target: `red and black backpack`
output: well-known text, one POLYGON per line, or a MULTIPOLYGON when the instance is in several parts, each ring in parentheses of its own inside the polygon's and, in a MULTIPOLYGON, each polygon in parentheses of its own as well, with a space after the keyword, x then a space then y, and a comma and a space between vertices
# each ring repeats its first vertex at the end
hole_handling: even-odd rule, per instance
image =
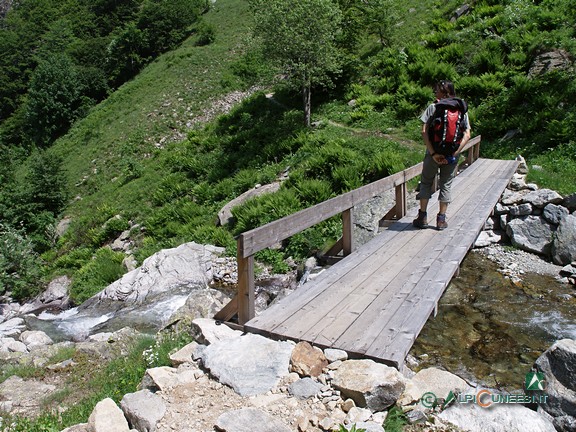
POLYGON ((459 147, 465 131, 465 115, 468 110, 467 102, 459 98, 453 97, 439 100, 435 104, 435 109, 434 114, 428 119, 428 133, 435 152, 447 156, 452 155, 459 147))

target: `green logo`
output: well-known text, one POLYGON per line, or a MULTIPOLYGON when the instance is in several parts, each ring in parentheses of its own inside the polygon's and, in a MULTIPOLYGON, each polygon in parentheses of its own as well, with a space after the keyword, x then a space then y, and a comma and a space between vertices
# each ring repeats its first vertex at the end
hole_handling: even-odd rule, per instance
POLYGON ((525 382, 525 386, 526 390, 539 390, 544 391, 544 385, 545 379, 543 373, 535 372, 528 372, 526 376, 525 382))

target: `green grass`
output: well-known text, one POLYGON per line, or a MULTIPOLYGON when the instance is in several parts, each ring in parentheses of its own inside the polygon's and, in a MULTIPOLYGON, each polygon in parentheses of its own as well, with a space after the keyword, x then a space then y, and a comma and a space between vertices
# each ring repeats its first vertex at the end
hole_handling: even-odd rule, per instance
POLYGON ((11 432, 56 432, 73 425, 86 422, 96 403, 108 397, 119 403, 125 394, 135 392, 147 368, 171 365, 169 355, 193 340, 187 332, 176 330, 161 333, 154 337, 141 337, 128 346, 125 354, 117 356, 108 362, 68 348, 61 350, 49 360, 50 365, 71 357, 75 363, 66 371, 52 372, 45 368, 22 367, 2 368, 2 377, 17 375, 23 378, 39 378, 55 373, 67 377, 62 387, 43 400, 44 410, 37 419, 31 419, 19 416, 4 416, 3 423, 0 423, 0 431, 7 432, 7 425, 12 424, 11 432))

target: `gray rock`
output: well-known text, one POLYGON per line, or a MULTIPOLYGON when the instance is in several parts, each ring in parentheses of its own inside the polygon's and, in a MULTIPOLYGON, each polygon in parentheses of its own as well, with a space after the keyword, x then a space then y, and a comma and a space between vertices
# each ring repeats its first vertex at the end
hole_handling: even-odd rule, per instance
POLYGON ((514 217, 531 215, 532 211, 532 205, 528 203, 522 203, 524 204, 515 205, 511 206, 509 210, 510 210, 510 215, 514 217))
POLYGON ((553 423, 555 427, 557 432, 572 432, 576 431, 576 418, 569 416, 560 416, 562 417, 557 417, 553 419, 553 423))
POLYGON ((265 393, 275 387, 281 378, 289 374, 290 357, 294 346, 291 342, 276 342, 255 334, 247 334, 242 336, 214 343, 205 348, 202 354, 202 362, 221 383, 231 386, 240 396, 250 396, 265 393))
POLYGON ((324 354, 327 360, 331 363, 340 360, 340 361, 344 361, 348 359, 348 355, 346 351, 340 350, 338 349, 328 348, 324 350, 324 354))
POLYGON ((536 216, 526 216, 528 217, 519 218, 509 221, 506 227, 506 232, 510 238, 513 245, 526 251, 548 256, 550 255, 551 250, 554 227, 544 220, 536 216))
POLYGON ((332 383, 335 388, 341 391, 342 395, 353 399, 357 406, 362 407, 366 407, 373 411, 381 411, 394 404, 404 390, 405 386, 405 379, 396 369, 370 360, 347 360, 335 371, 334 378, 332 383))
POLYGON ((556 432, 553 424, 543 416, 534 411, 519 404, 494 405, 487 409, 473 403, 462 404, 456 403, 437 415, 442 419, 449 422, 464 430, 471 432, 508 432, 512 431, 533 432, 556 432))
POLYGON ((24 331, 20 336, 20 340, 26 345, 29 350, 39 347, 53 344, 52 340, 47 334, 42 331, 24 331))
POLYGON ((24 343, 16 340, 12 338, 0 338, 0 352, 17 352, 24 353, 28 352, 28 349, 24 343))
POLYGON ((121 408, 132 427, 136 429, 140 432, 153 432, 157 430, 157 425, 166 413, 166 407, 162 398, 148 390, 142 390, 137 392, 124 395, 120 403, 121 408))
POLYGON ((242 336, 242 332, 233 329, 212 319, 206 318, 198 318, 192 321, 192 332, 198 342, 202 344, 209 345, 221 341, 242 336))
POLYGON ((481 231, 478 236, 473 247, 478 248, 484 247, 500 242, 502 236, 493 232, 495 231, 487 230, 489 231, 481 231))
POLYGON ((518 191, 513 191, 506 189, 501 197, 500 201, 503 206, 510 206, 519 204, 523 202, 524 197, 530 192, 526 190, 518 191))
POLYGON ((322 385, 311 378, 307 377, 306 378, 300 379, 289 386, 289 393, 295 397, 302 399, 308 399, 316 395, 321 391, 322 385))
POLYGON ((508 223, 508 215, 506 214, 502 214, 499 218, 499 225, 502 230, 506 230, 506 227, 508 223))
POLYGON ((122 411, 111 398, 107 398, 97 403, 88 420, 89 428, 94 432, 129 432, 130 430, 128 423, 122 411))
POLYGON ((540 372, 544 373, 546 386, 544 392, 548 396, 546 403, 540 405, 545 411, 555 417, 567 416, 576 417, 576 341, 569 339, 563 339, 555 343, 536 360, 535 365, 540 372))
POLYGON ((561 269, 560 271, 560 275, 563 276, 571 276, 576 274, 576 266, 573 265, 573 263, 569 264, 568 264, 561 269))
POLYGON ((516 174, 514 174, 507 187, 512 190, 517 191, 522 190, 527 188, 524 175, 516 174))
POLYGON ((259 432, 292 432, 290 428, 275 418, 266 413, 255 408, 245 408, 227 412, 220 415, 215 426, 219 431, 226 432, 253 432, 256 430, 259 432))
POLYGON ((194 354, 199 344, 197 342, 193 341, 182 348, 176 352, 170 355, 169 357, 173 366, 177 367, 182 364, 194 362, 194 354))
POLYGON ((517 169, 517 173, 522 174, 527 174, 528 172, 528 167, 526 163, 525 158, 520 155, 519 154, 516 158, 516 160, 520 162, 518 167, 517 169))
POLYGON ((532 191, 525 195, 524 196, 522 202, 525 203, 529 203, 535 207, 543 208, 550 203, 555 204, 559 204, 563 201, 563 197, 555 191, 548 189, 541 189, 536 191, 532 191))
POLYGON ((470 385, 460 377, 449 372, 435 368, 428 368, 420 371, 410 380, 406 384, 405 390, 398 400, 398 404, 403 406, 412 404, 419 401, 423 394, 427 392, 433 392, 439 398, 446 398, 450 391, 457 392, 467 391, 471 389, 470 385))
POLYGON ((23 319, 18 317, 19 318, 12 318, 0 324, 0 337, 3 336, 9 337, 18 336, 24 331, 26 327, 25 323, 23 319))
POLYGON ((569 211, 572 212, 576 210, 576 193, 574 193, 564 198, 562 204, 564 207, 568 208, 569 211))
POLYGON ((221 226, 226 225, 234 220, 232 213, 233 208, 240 205, 250 199, 266 194, 277 192, 281 186, 281 182, 275 182, 267 185, 255 187, 243 193, 226 204, 218 213, 218 221, 221 226))
POLYGON ((569 214, 568 209, 560 205, 553 204, 549 204, 544 207, 542 217, 551 223, 555 225, 559 225, 560 221, 569 214))
POLYGON ((509 213, 509 206, 506 206, 498 202, 495 207, 494 210, 494 214, 497 216, 503 215, 509 213))
POLYGON ((552 246, 552 257, 554 262, 559 265, 565 265, 570 263, 576 259, 576 215, 566 215, 561 221, 556 232, 552 246))

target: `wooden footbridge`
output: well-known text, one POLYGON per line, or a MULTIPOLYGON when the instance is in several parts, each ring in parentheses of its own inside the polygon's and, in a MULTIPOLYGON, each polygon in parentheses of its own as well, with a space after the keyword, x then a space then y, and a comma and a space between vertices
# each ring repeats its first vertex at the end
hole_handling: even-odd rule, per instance
POLYGON ((437 231, 434 224, 438 206, 436 195, 429 202, 430 228, 421 230, 411 226, 418 209, 407 212, 406 182, 420 175, 421 164, 240 235, 238 240, 239 294, 214 317, 227 322, 237 314, 239 323, 245 331, 257 333, 274 338, 309 342, 316 346, 343 349, 353 358, 369 358, 401 368, 408 352, 430 315, 435 312, 439 300, 486 221, 517 167, 518 161, 478 159, 480 136, 467 143, 466 168, 455 178, 452 190, 453 201, 449 207, 448 218, 449 227, 443 231, 437 231), (253 254, 339 213, 343 220, 343 235, 339 245, 344 257, 317 277, 256 316, 254 310, 254 295, 253 254), (354 206, 390 189, 395 189, 396 202, 385 218, 392 220, 390 225, 365 245, 353 250, 352 228, 354 206))

